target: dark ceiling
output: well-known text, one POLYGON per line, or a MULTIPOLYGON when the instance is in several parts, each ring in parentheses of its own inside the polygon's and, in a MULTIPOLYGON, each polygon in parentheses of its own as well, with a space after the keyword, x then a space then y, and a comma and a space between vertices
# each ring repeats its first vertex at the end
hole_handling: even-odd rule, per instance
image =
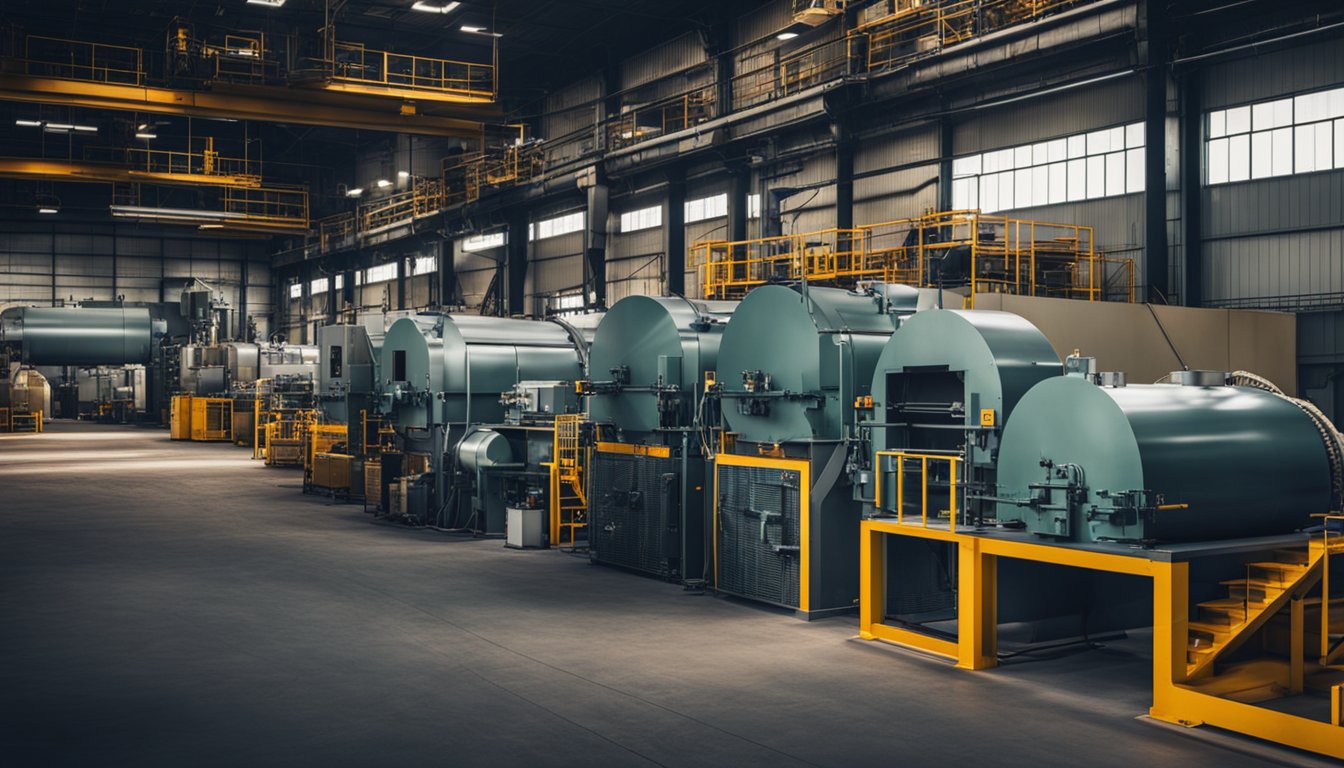
MULTIPOLYGON (((498 34, 502 93, 505 109, 517 108, 572 80, 688 31, 706 31, 768 2, 764 0, 467 0, 447 15, 412 10, 413 0, 287 0, 282 7, 272 8, 239 0, 194 0, 187 2, 147 2, 140 0, 3 0, 6 43, 12 46, 23 32, 141 47, 152 54, 164 49, 166 31, 175 17, 191 21, 199 38, 234 30, 263 30, 274 40, 288 38, 316 40, 329 12, 334 10, 337 39, 389 50, 435 57, 488 60, 490 36, 461 32, 462 25, 479 26, 498 34)), ((446 0, 427 0, 431 5, 444 5, 446 0)))

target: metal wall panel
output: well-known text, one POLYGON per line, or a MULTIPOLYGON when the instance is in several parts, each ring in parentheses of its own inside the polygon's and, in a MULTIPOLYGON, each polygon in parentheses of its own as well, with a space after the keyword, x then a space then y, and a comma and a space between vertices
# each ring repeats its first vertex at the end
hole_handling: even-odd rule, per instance
POLYGON ((696 33, 687 33, 659 46, 628 59, 621 64, 621 87, 627 90, 659 79, 672 72, 676 72, 708 61, 700 35, 696 33))
POLYGON ((1308 306, 1324 301, 1338 304, 1344 301, 1344 228, 1317 231, 1262 235, 1206 242, 1203 281, 1206 301, 1211 303, 1255 305, 1289 308, 1308 306))
POLYGON ((953 128, 953 153, 957 156, 1029 143, 1141 120, 1144 114, 1144 91, 1141 79, 1137 75, 1118 79, 959 115, 953 128))
POLYGON ((1201 78, 1204 83, 1203 105, 1207 110, 1276 98, 1287 94, 1337 86, 1344 82, 1344 45, 1336 38, 1298 45, 1282 50, 1211 64, 1205 68, 1201 78))

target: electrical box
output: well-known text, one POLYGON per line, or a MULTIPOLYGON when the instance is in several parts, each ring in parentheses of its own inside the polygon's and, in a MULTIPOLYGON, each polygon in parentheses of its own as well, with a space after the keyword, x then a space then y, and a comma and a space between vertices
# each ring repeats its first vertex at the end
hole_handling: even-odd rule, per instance
POLYGON ((545 544, 546 510, 539 508, 528 508, 508 507, 506 511, 506 547, 519 549, 530 548, 544 548, 545 544))

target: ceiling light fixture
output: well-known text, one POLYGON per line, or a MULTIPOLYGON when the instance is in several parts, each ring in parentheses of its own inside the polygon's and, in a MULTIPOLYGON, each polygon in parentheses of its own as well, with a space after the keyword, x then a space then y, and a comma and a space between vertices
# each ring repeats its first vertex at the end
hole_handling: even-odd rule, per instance
POLYGON ((497 38, 503 37, 501 33, 490 32, 484 27, 472 25, 462 25, 459 30, 465 33, 476 34, 497 38))
POLYGON ((346 191, 346 197, 355 198, 361 196, 364 192, 363 188, 351 188, 346 191))
POLYGON ((404 180, 409 178, 410 174, 408 171, 402 170, 398 171, 397 175, 399 179, 404 180))
POLYGON ((381 189, 386 188, 392 185, 392 182, 386 179, 378 179, 375 184, 381 189))
POLYGON ((461 2, 450 2, 444 5, 435 5, 421 0, 417 0, 412 6, 413 10, 431 13, 446 14, 451 12, 460 6, 461 2))
POLYGON ((135 134, 135 137, 138 139, 149 140, 156 139, 157 135, 153 133, 145 131, 140 131, 135 134))
POLYGON ((43 125, 42 121, 19 119, 15 121, 15 126, 34 127, 40 127, 43 125))
POLYGON ((274 8, 282 7, 285 4, 286 0, 247 0, 247 4, 258 5, 274 8))
POLYGON ((776 35, 776 39, 783 41, 791 40, 796 38, 800 35, 798 33, 789 31, 785 31, 780 33, 776 35))
POLYGON ((37 208, 39 214, 55 214, 59 212, 59 209, 54 207, 48 206, 41 206, 37 208))

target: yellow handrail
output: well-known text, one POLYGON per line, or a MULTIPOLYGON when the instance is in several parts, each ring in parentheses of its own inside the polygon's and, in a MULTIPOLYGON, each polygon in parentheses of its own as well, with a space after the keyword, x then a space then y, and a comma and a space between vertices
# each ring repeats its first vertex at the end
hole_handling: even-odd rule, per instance
POLYGON ((879 511, 884 511, 881 483, 884 472, 883 458, 893 458, 897 461, 894 470, 896 477, 895 510, 898 524, 904 524, 906 461, 919 461, 921 502, 920 527, 928 527, 928 489, 929 463, 933 461, 946 461, 949 465, 949 524, 952 531, 956 531, 958 474, 957 470, 963 459, 960 455, 927 453, 895 450, 875 452, 874 471, 874 508, 879 511))

